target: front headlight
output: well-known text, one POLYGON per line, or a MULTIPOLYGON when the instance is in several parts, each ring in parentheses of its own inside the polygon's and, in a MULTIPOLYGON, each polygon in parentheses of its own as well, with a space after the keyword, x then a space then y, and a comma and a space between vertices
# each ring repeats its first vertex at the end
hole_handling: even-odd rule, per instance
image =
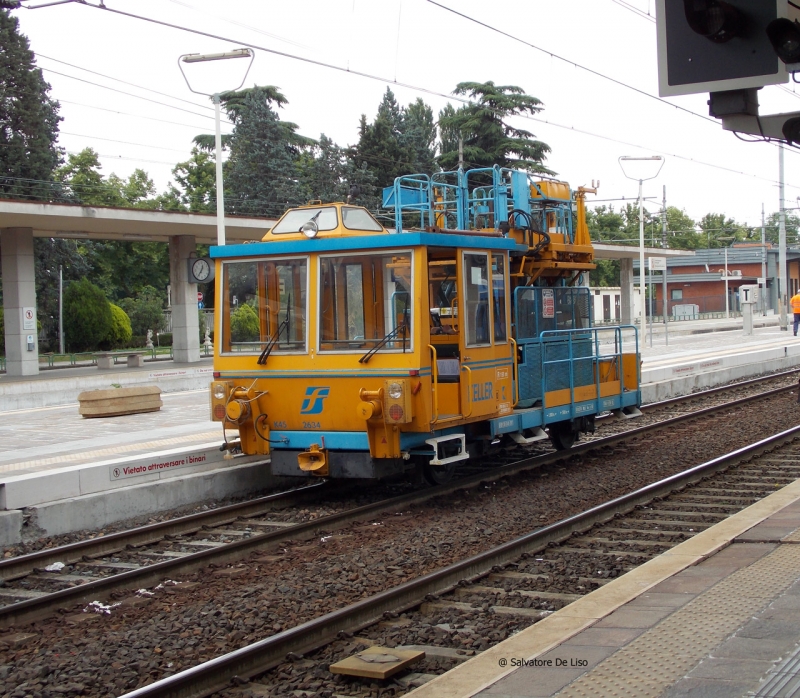
POLYGON ((213 389, 213 397, 218 400, 223 400, 226 396, 226 386, 222 383, 215 383, 213 389))
POLYGON ((403 387, 401 383, 393 382, 389 384, 387 393, 390 398, 395 400, 401 398, 403 393, 403 387))
POLYGON ((307 238, 311 239, 315 238, 318 232, 318 227, 316 222, 312 220, 307 222, 301 227, 301 231, 307 238))

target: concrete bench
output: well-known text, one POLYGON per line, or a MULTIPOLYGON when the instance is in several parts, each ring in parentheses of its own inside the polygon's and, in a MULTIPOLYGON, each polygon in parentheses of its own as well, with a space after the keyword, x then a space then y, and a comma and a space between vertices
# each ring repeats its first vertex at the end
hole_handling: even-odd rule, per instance
POLYGON ((145 351, 122 351, 120 352, 97 352, 93 354, 97 362, 98 368, 105 369, 112 369, 117 362, 117 359, 125 359, 127 363, 128 367, 143 367, 145 351))

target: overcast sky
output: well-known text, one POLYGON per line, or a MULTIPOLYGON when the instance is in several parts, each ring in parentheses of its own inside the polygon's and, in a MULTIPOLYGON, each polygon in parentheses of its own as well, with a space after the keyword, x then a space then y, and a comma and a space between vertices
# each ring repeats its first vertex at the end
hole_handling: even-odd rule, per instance
MULTIPOLYGON (((552 148, 546 164, 574 187, 600 180, 599 200, 637 197, 638 184, 623 177, 618 156, 664 155, 666 161, 659 177, 644 184, 648 209, 658 210, 665 184, 668 202, 698 219, 707 212, 720 212, 753 226, 760 224, 762 202, 768 213, 778 208, 778 146, 743 142, 707 119, 707 94, 658 100, 654 0, 436 0, 492 28, 461 17, 427 0, 105 0, 106 7, 225 37, 214 39, 75 3, 14 11, 62 108, 60 144, 71 154, 91 145, 101 156, 104 174, 129 175, 137 166, 147 171, 162 192, 171 179, 171 167, 189 156, 193 135, 213 132, 213 111, 207 98, 190 93, 176 62, 180 54, 220 52, 245 44, 260 46, 245 85, 277 85, 290 101, 280 116, 299 125, 299 133, 317 139, 322 132, 342 146, 356 143, 360 114, 372 120, 388 84, 402 105, 422 97, 437 114, 458 82, 473 81, 519 86, 545 104, 536 120, 516 118, 513 125, 530 131, 552 148), (301 58, 328 64, 334 68, 303 62, 301 58)), ((202 90, 229 89, 240 82, 245 61, 217 63, 226 73, 211 70, 211 63, 193 67, 192 87, 202 90)), ((800 94, 792 83, 761 90, 761 114, 800 110, 800 94)), ((800 206, 800 151, 786 149, 786 208, 800 206)), ((49 0, 25 0, 26 5, 43 4, 49 0)))

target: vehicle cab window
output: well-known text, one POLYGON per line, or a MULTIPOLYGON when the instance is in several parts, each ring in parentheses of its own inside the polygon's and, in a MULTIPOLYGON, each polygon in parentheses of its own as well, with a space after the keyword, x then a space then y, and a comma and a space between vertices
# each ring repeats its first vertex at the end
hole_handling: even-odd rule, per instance
POLYGON ((321 286, 319 320, 320 352, 334 352, 363 351, 377 348, 381 351, 410 351, 412 347, 412 309, 411 252, 393 252, 381 255, 322 256, 320 260, 319 282, 321 286))
POLYGON ((488 255, 484 253, 464 252, 463 257, 463 280, 464 294, 463 311, 465 327, 465 346, 485 346, 491 344, 490 328, 491 324, 490 303, 490 268, 488 255))
POLYGON ((307 310, 307 258, 233 262, 224 262, 223 267, 223 289, 222 326, 223 338, 221 349, 223 353, 261 353, 268 343, 273 343, 272 353, 292 353, 305 352, 307 348, 306 314, 307 310))
POLYGON ((319 231, 329 231, 338 228, 338 218, 336 206, 314 207, 290 210, 286 213, 271 230, 271 234, 281 234, 298 233, 305 224, 309 222, 315 222, 319 231))

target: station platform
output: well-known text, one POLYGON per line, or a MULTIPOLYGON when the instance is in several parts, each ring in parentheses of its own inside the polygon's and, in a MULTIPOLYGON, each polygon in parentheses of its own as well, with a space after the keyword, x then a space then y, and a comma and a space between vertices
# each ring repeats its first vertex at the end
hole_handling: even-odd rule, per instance
MULTIPOLYGON (((209 419, 208 385, 212 371, 211 358, 194 364, 177 364, 171 361, 148 362, 142 367, 103 370, 93 366, 42 371, 38 376, 20 379, 0 374, 0 545, 9 545, 24 538, 98 528, 115 522, 208 500, 247 495, 282 483, 270 476, 262 458, 225 459, 221 426, 209 419), (85 390, 147 384, 161 387, 164 406, 159 412, 103 419, 84 419, 78 414, 77 395, 85 390)), ((776 316, 757 320, 753 336, 742 336, 741 319, 681 322, 669 325, 669 345, 665 341, 662 327, 655 325, 653 347, 640 335, 643 398, 646 403, 767 372, 800 366, 800 338, 778 328, 776 316)))
POLYGON ((220 424, 210 420, 208 385, 212 377, 211 358, 190 365, 161 360, 130 368, 123 364, 107 371, 93 366, 48 370, 32 377, 0 376, 0 546, 17 543, 27 538, 101 528, 109 524, 207 501, 247 495, 275 484, 261 458, 238 456, 232 459, 221 447, 224 437, 220 424), (78 395, 83 391, 148 384, 161 387, 163 407, 157 412, 107 418, 85 419, 78 413, 78 395))
POLYGON ((605 585, 407 695, 414 698, 577 698, 623 696, 650 698, 732 698, 736 696, 786 698, 800 694, 800 481, 795 482, 605 585))
POLYGON ((142 367, 128 367, 123 362, 110 369, 103 369, 93 365, 72 367, 42 369, 37 375, 18 377, 0 373, 0 413, 7 411, 76 403, 78 394, 82 391, 148 384, 158 385, 164 393, 205 388, 211 380, 213 357, 204 357, 197 363, 181 363, 170 360, 145 361, 142 367))

